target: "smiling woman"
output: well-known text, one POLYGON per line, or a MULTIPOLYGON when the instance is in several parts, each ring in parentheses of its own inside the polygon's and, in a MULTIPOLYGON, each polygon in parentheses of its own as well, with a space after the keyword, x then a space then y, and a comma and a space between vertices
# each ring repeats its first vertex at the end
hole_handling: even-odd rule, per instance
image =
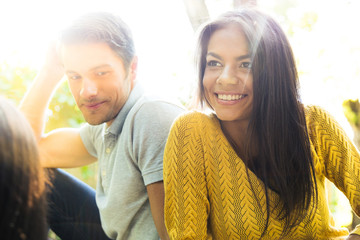
MULTIPOLYGON (((351 141, 332 117, 324 110, 316 106, 306 106, 300 101, 298 78, 295 62, 291 47, 279 24, 270 16, 254 9, 243 9, 226 13, 204 25, 199 34, 198 63, 198 96, 202 105, 206 105, 212 109, 212 113, 191 112, 182 116, 176 120, 170 132, 164 155, 165 219, 167 229, 171 239, 230 239, 329 239, 348 236, 348 230, 344 228, 335 228, 331 225, 332 217, 329 212, 325 188, 325 179, 332 181, 348 198, 355 212, 360 215, 360 173, 356 170, 360 165, 360 154, 351 141)), ((352 238, 360 238, 360 225, 353 232, 352 238)))
MULTIPOLYGON (((208 52, 206 58, 206 65, 203 79, 203 83, 206 101, 214 110, 217 114, 218 118, 225 122, 223 126, 226 129, 225 123, 236 121, 239 125, 247 126, 250 119, 253 95, 253 82, 251 70, 251 61, 248 49, 248 44, 242 31, 235 25, 229 25, 228 27, 216 31, 211 38, 208 45, 208 52)), ((226 131, 231 132, 238 129, 230 129, 234 127, 233 123, 226 131)))

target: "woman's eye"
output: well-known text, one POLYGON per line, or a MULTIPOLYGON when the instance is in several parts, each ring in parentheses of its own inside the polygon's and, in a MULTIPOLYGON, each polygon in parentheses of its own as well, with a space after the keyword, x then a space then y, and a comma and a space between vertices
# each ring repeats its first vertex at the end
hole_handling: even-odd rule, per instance
POLYGON ((222 66, 221 63, 217 62, 219 61, 215 61, 211 60, 213 61, 208 61, 207 64, 207 66, 212 67, 221 67, 222 66))
POLYGON ((251 67, 251 63, 249 62, 242 62, 240 65, 241 68, 246 68, 250 69, 251 67))

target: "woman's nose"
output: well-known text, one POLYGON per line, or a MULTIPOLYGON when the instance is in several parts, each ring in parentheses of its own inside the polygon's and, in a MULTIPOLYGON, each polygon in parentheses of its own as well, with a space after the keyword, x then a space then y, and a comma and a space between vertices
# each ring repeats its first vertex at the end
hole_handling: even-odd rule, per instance
POLYGON ((236 71, 230 66, 226 65, 228 66, 225 66, 221 74, 217 80, 218 83, 223 84, 236 84, 238 83, 238 79, 236 75, 236 71))

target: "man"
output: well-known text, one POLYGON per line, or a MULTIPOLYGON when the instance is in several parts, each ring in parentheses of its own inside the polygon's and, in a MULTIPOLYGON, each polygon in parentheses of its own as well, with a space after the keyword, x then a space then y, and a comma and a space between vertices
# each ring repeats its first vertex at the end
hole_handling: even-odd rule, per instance
POLYGON ((163 188, 162 167, 163 150, 170 127, 175 117, 182 112, 182 108, 164 101, 145 96, 140 86, 136 82, 137 59, 130 31, 121 19, 109 13, 92 13, 81 17, 62 33, 60 38, 59 59, 55 48, 49 52, 45 66, 41 70, 21 104, 21 108, 31 124, 39 143, 43 166, 48 168, 63 167, 79 167, 99 160, 99 170, 95 201, 95 192, 83 183, 61 170, 55 170, 52 189, 49 198, 49 220, 51 229, 62 239, 157 239, 168 239, 163 218, 164 192, 163 188), (44 114, 51 95, 65 72, 68 79, 70 88, 79 108, 88 124, 79 129, 58 129, 46 135, 42 134, 44 123, 44 114))

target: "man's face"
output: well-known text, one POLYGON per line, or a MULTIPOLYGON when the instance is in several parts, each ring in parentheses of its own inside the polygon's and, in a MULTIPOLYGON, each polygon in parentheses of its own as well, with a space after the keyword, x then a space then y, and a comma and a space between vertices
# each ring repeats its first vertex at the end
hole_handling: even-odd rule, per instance
POLYGON ((79 108, 87 122, 92 125, 97 125, 105 122, 110 125, 121 109, 127 100, 134 85, 136 74, 136 70, 137 62, 135 57, 128 69, 126 69, 121 58, 105 43, 80 43, 78 44, 72 44, 63 46, 61 53, 66 75, 67 75, 71 91, 79 108))

